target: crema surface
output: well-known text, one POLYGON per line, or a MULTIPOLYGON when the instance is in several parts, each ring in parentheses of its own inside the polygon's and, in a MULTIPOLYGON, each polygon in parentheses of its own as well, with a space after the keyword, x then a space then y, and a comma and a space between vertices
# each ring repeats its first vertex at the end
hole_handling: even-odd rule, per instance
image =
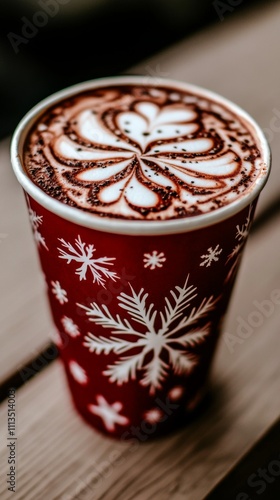
POLYGON ((26 171, 35 184, 50 196, 64 203, 103 217, 148 220, 162 220, 194 216, 216 210, 245 195, 261 174, 263 160, 251 125, 223 105, 200 94, 194 94, 182 85, 179 90, 172 87, 134 84, 124 84, 95 88, 63 100, 49 109, 37 120, 26 140, 24 150, 24 163, 26 171))

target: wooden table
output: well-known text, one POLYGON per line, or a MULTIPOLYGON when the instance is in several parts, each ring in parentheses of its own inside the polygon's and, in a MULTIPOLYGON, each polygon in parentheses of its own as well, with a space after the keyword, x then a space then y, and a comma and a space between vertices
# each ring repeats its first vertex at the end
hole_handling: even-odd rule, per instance
MULTIPOLYGON (((43 283, 21 191, 11 171, 9 160, 9 139, 0 143, 0 210, 1 214, 0 233, 1 298, 0 311, 1 327, 0 378, 2 402, 0 406, 1 435, 0 462, 0 498, 22 500, 88 499, 127 500, 199 500, 204 498, 228 473, 279 417, 280 348, 279 337, 280 305, 276 304, 273 311, 250 336, 231 350, 226 343, 226 332, 237 334, 237 315, 245 319, 255 310, 254 301, 269 300, 273 290, 280 288, 279 254, 280 250, 280 180, 277 159, 280 155, 280 67, 278 63, 280 10, 279 4, 271 4, 258 11, 249 11, 241 17, 227 15, 226 20, 174 46, 133 69, 133 73, 167 77, 192 82, 219 92, 247 109, 267 131, 274 156, 274 169, 258 206, 256 221, 246 249, 223 335, 221 339, 212 375, 212 388, 205 405, 196 419, 180 432, 161 440, 134 447, 101 436, 84 424, 72 408, 65 386, 64 374, 59 359, 49 363, 55 356, 54 348, 49 348, 52 328, 45 299, 43 283), (22 385, 16 391, 17 427, 17 486, 14 494, 7 490, 7 388, 22 385)), ((233 498, 229 489, 222 498, 226 500, 233 498)), ((275 428, 279 438, 279 427, 275 428)))

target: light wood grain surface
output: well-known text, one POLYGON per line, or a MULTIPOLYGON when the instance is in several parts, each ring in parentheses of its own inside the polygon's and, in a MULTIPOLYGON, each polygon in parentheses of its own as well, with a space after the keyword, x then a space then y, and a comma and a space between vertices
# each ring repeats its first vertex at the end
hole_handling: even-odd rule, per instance
MULTIPOLYGON (((65 387, 63 371, 58 360, 17 391, 18 464, 16 500, 54 499, 109 500, 201 500, 273 422, 280 413, 279 388, 280 375, 279 356, 279 331, 280 305, 242 342, 235 345, 232 352, 226 342, 227 334, 237 336, 238 316, 246 321, 256 308, 255 303, 269 299, 273 290, 280 288, 279 252, 280 248, 279 215, 275 216, 251 236, 245 253, 230 310, 213 369, 211 397, 202 414, 184 430, 170 437, 134 448, 127 443, 120 443, 100 436, 87 426, 74 412, 65 387)), ((280 121, 272 121, 280 107, 280 68, 278 64, 280 4, 273 4, 239 17, 234 17, 184 41, 132 70, 152 76, 161 76, 188 81, 211 89, 233 100, 249 111, 263 127, 267 128, 274 157, 274 168, 269 182, 261 197, 257 212, 260 216, 273 201, 280 199, 280 179, 277 159, 280 154, 280 121)), ((39 267, 21 191, 10 169, 7 140, 0 143, 0 211, 1 215, 0 236, 1 273, 0 290, 0 318, 1 324, 0 383, 48 345, 51 325, 44 295, 44 280, 38 271, 39 267)), ((7 452, 6 443, 7 409, 5 400, 0 406, 1 437, 0 460, 0 498, 4 500, 10 498, 5 481, 7 470, 7 452)))
POLYGON ((0 359, 0 381, 4 380, 22 366, 29 360, 34 358, 49 342, 49 334, 51 327, 48 308, 46 306, 44 287, 44 281, 40 271, 36 249, 34 244, 22 190, 12 171, 9 153, 9 140, 0 142, 0 211, 1 215, 0 230, 0 320, 1 324, 0 331, 1 342, 0 359))

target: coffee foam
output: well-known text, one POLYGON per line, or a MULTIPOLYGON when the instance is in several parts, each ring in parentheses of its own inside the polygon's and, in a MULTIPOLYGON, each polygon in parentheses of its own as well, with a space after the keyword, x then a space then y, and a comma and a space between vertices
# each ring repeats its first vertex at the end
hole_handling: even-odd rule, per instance
POLYGON ((28 135, 24 149, 24 164, 29 177, 46 193, 64 203, 101 216, 131 219, 151 220, 168 219, 204 214, 231 203, 246 194, 260 175, 263 161, 249 124, 218 103, 183 90, 134 84, 104 87, 81 93, 60 102, 43 114, 28 135))

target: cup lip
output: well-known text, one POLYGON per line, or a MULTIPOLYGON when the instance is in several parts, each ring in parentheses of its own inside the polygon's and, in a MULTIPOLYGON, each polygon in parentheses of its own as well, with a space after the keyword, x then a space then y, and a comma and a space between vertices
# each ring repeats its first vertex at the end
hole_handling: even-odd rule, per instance
POLYGON ((36 201, 46 209, 62 218, 84 227, 117 234, 144 235, 160 235, 182 233, 191 231, 219 223, 241 211, 257 197, 266 183, 271 169, 271 151, 267 140, 261 128, 251 116, 236 104, 220 95, 202 87, 177 80, 153 77, 142 75, 127 75, 100 78, 73 85, 51 95, 37 104, 22 118, 14 132, 11 143, 11 161, 14 172, 23 189, 36 201), (102 217, 65 204, 49 196, 36 185, 29 177, 21 160, 22 148, 27 135, 34 123, 42 113, 52 106, 65 98, 70 97, 77 93, 103 86, 113 86, 120 84, 126 84, 153 85, 189 91, 218 103, 228 109, 246 122, 253 130, 263 154, 264 159, 261 172, 258 178, 245 195, 231 203, 208 213, 175 219, 159 220, 130 220, 112 217, 102 217))

